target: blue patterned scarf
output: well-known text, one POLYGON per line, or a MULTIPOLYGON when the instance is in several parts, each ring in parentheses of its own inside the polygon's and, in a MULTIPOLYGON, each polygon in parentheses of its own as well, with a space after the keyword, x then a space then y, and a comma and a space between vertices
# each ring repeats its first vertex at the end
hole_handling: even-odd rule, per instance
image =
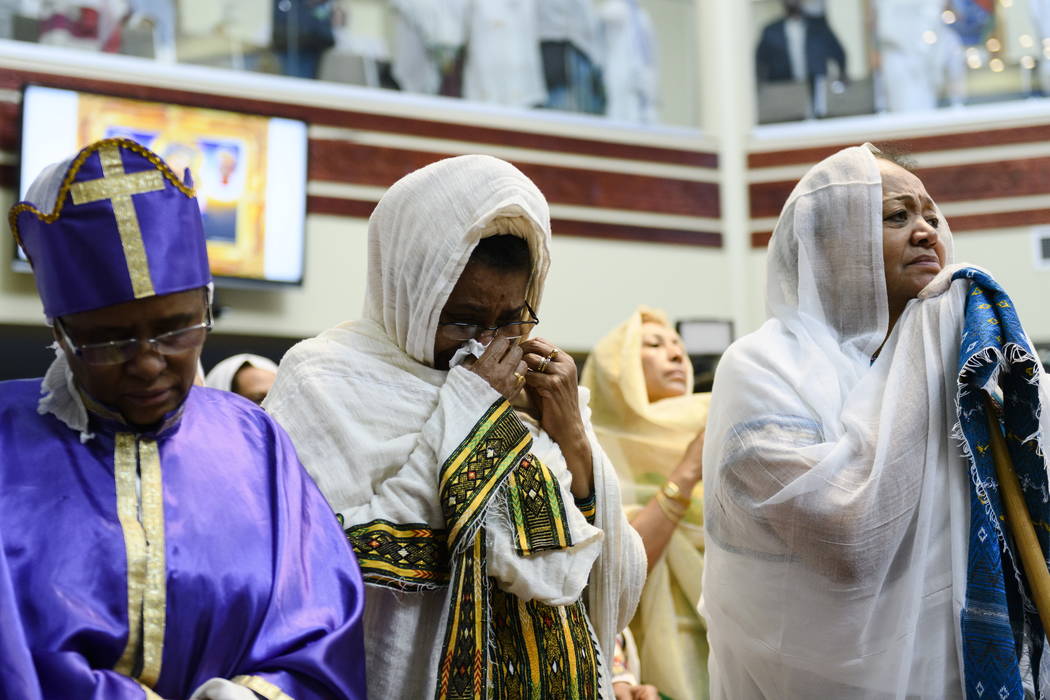
POLYGON ((1050 538, 1050 505, 1046 469, 1038 435, 1040 403, 1038 382, 1041 370, 1008 295, 989 275, 971 267, 957 272, 952 279, 970 278, 972 284, 966 301, 964 328, 959 353, 958 419, 970 467, 970 527, 966 595, 961 620, 965 684, 967 699, 1021 700, 1023 694, 1019 658, 1026 648, 1035 674, 1043 649, 1044 632, 1029 593, 1018 554, 1013 551, 994 466, 985 403, 985 386, 993 392, 997 381, 1002 390, 1002 423, 1008 449, 1045 558, 1050 538))

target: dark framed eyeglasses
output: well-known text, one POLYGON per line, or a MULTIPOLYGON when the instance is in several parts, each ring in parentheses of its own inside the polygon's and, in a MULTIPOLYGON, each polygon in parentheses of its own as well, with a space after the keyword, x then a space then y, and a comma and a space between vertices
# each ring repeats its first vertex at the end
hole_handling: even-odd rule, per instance
POLYGON ((142 339, 136 338, 88 344, 75 344, 60 318, 55 318, 55 325, 62 339, 83 362, 92 365, 108 365, 121 364, 133 358, 139 351, 140 344, 145 343, 151 351, 164 355, 176 355, 187 352, 202 346, 213 322, 210 304, 206 305, 205 318, 203 322, 164 333, 152 338, 142 339))
POLYGON ((526 319, 488 327, 477 324, 458 322, 438 323, 439 330, 448 338, 453 340, 464 341, 489 333, 495 338, 502 338, 513 339, 528 335, 539 321, 537 315, 526 300, 523 307, 528 315, 526 319))

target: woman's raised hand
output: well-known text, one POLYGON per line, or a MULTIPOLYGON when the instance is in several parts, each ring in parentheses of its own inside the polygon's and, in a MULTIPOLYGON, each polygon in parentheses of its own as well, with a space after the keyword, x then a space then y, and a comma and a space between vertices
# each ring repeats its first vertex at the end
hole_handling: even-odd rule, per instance
POLYGON ((517 339, 496 338, 488 346, 482 356, 467 366, 472 371, 480 376, 509 401, 515 398, 524 385, 527 368, 523 358, 523 349, 514 341, 517 339))
POLYGON ((529 370, 525 380, 526 390, 540 414, 540 425, 559 446, 573 475, 573 493, 580 498, 586 497, 590 492, 593 481, 592 455, 579 406, 579 394, 575 361, 568 353, 562 352, 551 342, 542 338, 531 338, 522 342, 523 358, 529 370))
POLYGON ((564 449, 563 441, 586 440, 578 399, 577 369, 574 360, 569 354, 562 352, 551 342, 542 338, 529 338, 522 343, 523 358, 529 370, 526 376, 526 386, 535 406, 539 410, 541 427, 564 449))
POLYGON ((702 457, 705 434, 705 429, 701 429, 687 447, 680 462, 670 475, 669 479, 675 482, 684 495, 689 496, 695 487, 703 478, 703 468, 702 457))

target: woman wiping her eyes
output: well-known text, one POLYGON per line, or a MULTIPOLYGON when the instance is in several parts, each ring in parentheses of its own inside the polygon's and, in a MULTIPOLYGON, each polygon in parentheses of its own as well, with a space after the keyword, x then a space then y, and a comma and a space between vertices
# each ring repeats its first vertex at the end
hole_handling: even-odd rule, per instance
POLYGON ((382 198, 370 220, 368 289, 363 320, 345 323, 295 347, 285 357, 265 407, 287 428, 306 466, 339 516, 361 564, 366 585, 365 639, 369 696, 377 698, 612 697, 609 667, 615 635, 633 614, 645 575, 644 549, 622 514, 615 472, 594 437, 572 358, 544 337, 532 337, 549 263, 550 223, 547 202, 534 184, 512 165, 487 156, 464 156, 440 161, 400 179, 382 198))

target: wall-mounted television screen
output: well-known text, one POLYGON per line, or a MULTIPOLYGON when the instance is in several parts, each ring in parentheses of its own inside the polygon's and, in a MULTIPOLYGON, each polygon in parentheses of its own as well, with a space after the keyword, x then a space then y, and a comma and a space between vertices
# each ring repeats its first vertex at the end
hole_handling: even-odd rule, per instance
MULTIPOLYGON (((22 116, 20 194, 23 198, 34 178, 49 164, 63 160, 87 144, 103 138, 118 137, 132 139, 159 154, 178 174, 190 169, 203 218, 211 267, 218 284, 257 283, 302 284, 303 275, 306 187, 307 125, 300 121, 28 85, 24 92, 22 116)), ((15 267, 29 269, 21 250, 15 267)))

